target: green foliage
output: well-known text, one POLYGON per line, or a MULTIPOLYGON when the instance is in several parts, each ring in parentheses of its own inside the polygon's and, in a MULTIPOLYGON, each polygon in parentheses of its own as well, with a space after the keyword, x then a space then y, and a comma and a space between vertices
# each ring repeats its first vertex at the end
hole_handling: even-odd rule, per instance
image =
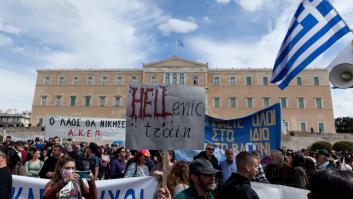
POLYGON ((333 146, 333 149, 336 151, 342 151, 353 152, 353 142, 351 141, 338 141, 340 142, 336 142, 333 146))
POLYGON ((332 144, 326 141, 320 141, 313 143, 311 146, 311 150, 314 150, 325 149, 329 152, 331 151, 333 146, 332 145, 332 144))
POLYGON ((353 133, 353 118, 349 117, 344 117, 340 118, 336 118, 335 121, 336 132, 339 133, 353 133))

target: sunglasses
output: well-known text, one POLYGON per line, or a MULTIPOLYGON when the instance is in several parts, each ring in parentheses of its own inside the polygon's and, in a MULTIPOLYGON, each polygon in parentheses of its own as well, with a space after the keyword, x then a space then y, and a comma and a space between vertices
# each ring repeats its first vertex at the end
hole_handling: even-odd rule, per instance
POLYGON ((212 151, 214 151, 214 148, 207 148, 207 150, 212 151))

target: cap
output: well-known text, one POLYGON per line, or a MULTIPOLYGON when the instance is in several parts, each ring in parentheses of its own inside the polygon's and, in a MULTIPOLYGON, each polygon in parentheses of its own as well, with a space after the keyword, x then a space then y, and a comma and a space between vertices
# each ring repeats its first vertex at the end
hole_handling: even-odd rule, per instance
POLYGON ((322 155, 323 156, 330 157, 330 155, 326 149, 322 149, 318 150, 317 156, 318 155, 322 155))
POLYGON ((196 173, 200 173, 208 175, 214 175, 220 171, 218 170, 213 168, 213 166, 209 160, 203 159, 196 159, 190 163, 190 172, 191 174, 196 173))
POLYGON ((140 153, 147 157, 150 157, 150 153, 149 150, 145 149, 141 149, 143 150, 140 150, 136 153, 140 153))

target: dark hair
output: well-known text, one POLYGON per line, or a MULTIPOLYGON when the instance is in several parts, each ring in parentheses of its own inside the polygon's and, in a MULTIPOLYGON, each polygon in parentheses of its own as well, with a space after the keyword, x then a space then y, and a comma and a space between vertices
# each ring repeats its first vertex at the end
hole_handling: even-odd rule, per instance
POLYGON ((56 148, 57 148, 61 151, 59 152, 63 152, 63 147, 60 145, 55 145, 54 144, 53 149, 56 148))
POLYGON ((315 174, 312 179, 310 187, 311 194, 313 199, 330 199, 334 198, 345 199, 353 199, 353 171, 344 171, 331 169, 327 169, 329 170, 320 171, 315 174))
POLYGON ((292 166, 295 167, 299 166, 304 167, 306 159, 305 161, 305 159, 304 155, 300 153, 294 153, 293 158, 292 166))
POLYGON ((247 164, 249 164, 252 158, 257 159, 257 156, 252 153, 244 151, 240 152, 236 157, 236 164, 238 169, 241 168, 245 168, 247 164))
POLYGON ((98 149, 98 145, 92 142, 88 145, 88 148, 93 152, 91 153, 96 154, 98 149))

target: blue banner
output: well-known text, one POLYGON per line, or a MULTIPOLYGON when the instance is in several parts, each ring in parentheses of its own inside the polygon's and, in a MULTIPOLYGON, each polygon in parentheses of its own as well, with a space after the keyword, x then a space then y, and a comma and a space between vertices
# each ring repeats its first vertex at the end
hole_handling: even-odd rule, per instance
MULTIPOLYGON (((278 103, 247 116, 238 119, 226 120, 215 118, 206 115, 205 122, 205 144, 210 143, 217 145, 214 153, 219 160, 224 159, 224 149, 232 148, 236 154, 241 151, 260 151, 265 156, 269 155, 271 150, 280 148, 281 144, 281 108, 279 103, 278 103)), ((184 159, 191 161, 193 156, 197 154, 200 151, 192 151, 178 150, 176 153, 176 159, 184 159)))
POLYGON ((205 129, 205 142, 214 144, 222 150, 225 150, 232 147, 236 154, 241 151, 260 151, 264 155, 269 155, 271 150, 280 148, 281 140, 281 119, 280 104, 276 104, 269 107, 242 118, 230 120, 225 120, 214 118, 210 116, 206 116, 205 129))

